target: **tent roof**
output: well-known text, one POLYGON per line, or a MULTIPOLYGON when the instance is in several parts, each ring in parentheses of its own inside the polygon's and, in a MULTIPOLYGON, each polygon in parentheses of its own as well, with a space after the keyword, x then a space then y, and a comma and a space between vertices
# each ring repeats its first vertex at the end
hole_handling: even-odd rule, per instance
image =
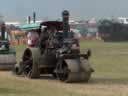
POLYGON ((27 24, 21 25, 18 27, 22 30, 26 30, 26 31, 38 29, 40 28, 40 23, 30 23, 32 24, 27 24))

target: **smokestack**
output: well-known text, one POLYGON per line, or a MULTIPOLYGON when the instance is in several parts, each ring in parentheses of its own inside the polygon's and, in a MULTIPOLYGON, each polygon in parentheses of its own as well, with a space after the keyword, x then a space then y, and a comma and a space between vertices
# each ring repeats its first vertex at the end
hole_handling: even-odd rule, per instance
POLYGON ((30 24, 31 22, 31 17, 29 15, 27 18, 27 24, 30 24))
POLYGON ((33 23, 36 23, 36 12, 33 12, 33 23))
POLYGON ((6 28, 5 23, 3 23, 0 25, 1 27, 1 32, 2 40, 5 40, 5 34, 6 28))
POLYGON ((69 21, 69 12, 66 10, 65 9, 62 13, 63 22, 63 26, 64 38, 68 38, 68 31, 70 30, 69 21))

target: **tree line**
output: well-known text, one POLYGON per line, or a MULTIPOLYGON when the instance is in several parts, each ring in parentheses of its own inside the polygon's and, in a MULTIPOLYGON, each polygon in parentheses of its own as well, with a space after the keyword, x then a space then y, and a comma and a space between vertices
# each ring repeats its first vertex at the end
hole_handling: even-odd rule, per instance
POLYGON ((103 21, 99 21, 98 28, 99 33, 101 37, 104 41, 128 41, 128 24, 124 24, 110 20, 101 20, 103 21))

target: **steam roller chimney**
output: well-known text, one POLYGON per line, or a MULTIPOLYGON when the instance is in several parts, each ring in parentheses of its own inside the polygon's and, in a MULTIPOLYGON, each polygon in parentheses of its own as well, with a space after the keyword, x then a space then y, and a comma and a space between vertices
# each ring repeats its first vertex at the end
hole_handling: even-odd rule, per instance
POLYGON ((33 23, 36 23, 36 12, 33 12, 33 23))
POLYGON ((69 24, 69 15, 70 15, 68 10, 64 10, 62 13, 63 22, 63 26, 64 38, 68 38, 68 33, 70 29, 69 24))
POLYGON ((31 17, 29 15, 27 18, 27 24, 30 24, 31 22, 31 17))

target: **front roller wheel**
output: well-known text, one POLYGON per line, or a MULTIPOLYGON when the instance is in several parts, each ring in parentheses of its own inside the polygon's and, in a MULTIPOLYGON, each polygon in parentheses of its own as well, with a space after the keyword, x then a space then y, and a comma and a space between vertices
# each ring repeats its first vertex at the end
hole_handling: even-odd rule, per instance
POLYGON ((70 59, 60 60, 57 65, 56 70, 57 78, 61 81, 68 83, 75 82, 88 82, 91 76, 92 72, 90 69, 91 69, 88 64, 88 62, 86 59, 85 61, 87 61, 87 62, 83 62, 78 58, 74 58, 76 59, 70 59))

